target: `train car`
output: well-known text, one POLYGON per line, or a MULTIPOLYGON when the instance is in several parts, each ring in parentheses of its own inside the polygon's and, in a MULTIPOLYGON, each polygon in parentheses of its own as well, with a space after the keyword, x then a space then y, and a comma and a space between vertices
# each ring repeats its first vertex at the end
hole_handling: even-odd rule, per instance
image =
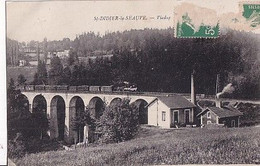
POLYGON ((57 90, 62 91, 67 91, 68 89, 68 85, 57 85, 56 88, 57 90))
POLYGON ((69 91, 73 91, 73 92, 77 91, 77 86, 69 86, 69 91))
POLYGON ((25 90, 32 91, 36 90, 35 89, 35 85, 27 85, 26 87, 25 85, 25 90))
POLYGON ((104 92, 112 92, 112 87, 114 86, 101 86, 101 91, 104 92))
POLYGON ((89 86, 85 85, 80 85, 82 86, 77 86, 77 91, 89 91, 89 86))
POLYGON ((54 91, 55 90, 56 92, 56 85, 46 85, 45 88, 45 90, 52 91, 54 91))
POLYGON ((25 85, 20 85, 18 86, 17 86, 16 90, 25 90, 25 85))
POLYGON ((100 91, 100 86, 90 86, 89 89, 89 91, 95 92, 96 91, 100 91))
POLYGON ((45 90, 45 85, 35 85, 35 90, 45 90))

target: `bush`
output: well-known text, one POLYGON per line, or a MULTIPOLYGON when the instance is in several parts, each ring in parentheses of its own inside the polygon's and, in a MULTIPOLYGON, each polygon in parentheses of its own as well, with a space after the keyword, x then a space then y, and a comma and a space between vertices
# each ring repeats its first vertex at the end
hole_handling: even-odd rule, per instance
POLYGON ((25 143, 22 137, 21 133, 18 133, 15 139, 11 140, 8 141, 8 157, 11 158, 19 158, 23 156, 24 156, 26 149, 25 143))
POLYGON ((243 114, 243 116, 241 118, 241 122, 240 126, 251 126, 255 125, 260 124, 260 105, 256 104, 246 103, 240 103, 238 106, 239 112, 240 110, 243 114))
POLYGON ((105 143, 109 143, 120 142, 128 140, 132 138, 137 133, 139 125, 138 120, 138 110, 135 105, 131 105, 129 104, 130 100, 126 99, 123 99, 119 104, 112 106, 106 107, 104 112, 99 121, 97 127, 97 131, 101 133, 102 133, 100 138, 99 139, 100 142, 105 143))

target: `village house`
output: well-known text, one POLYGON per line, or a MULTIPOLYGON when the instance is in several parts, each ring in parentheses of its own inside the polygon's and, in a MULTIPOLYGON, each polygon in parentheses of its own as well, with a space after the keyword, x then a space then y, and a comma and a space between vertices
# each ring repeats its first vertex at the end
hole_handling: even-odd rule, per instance
POLYGON ((231 106, 225 106, 225 108, 222 104, 222 102, 220 99, 216 99, 216 106, 214 107, 208 107, 206 108, 196 116, 200 119, 201 126, 205 126, 214 124, 216 125, 228 127, 239 127, 240 122, 239 120, 240 118, 243 114, 235 108, 231 106))
POLYGON ((159 126, 163 128, 170 128, 174 127, 176 128, 181 127, 192 126, 196 126, 197 122, 196 116, 197 114, 196 98, 194 82, 194 76, 192 73, 191 78, 191 97, 190 101, 184 97, 181 96, 176 94, 175 95, 163 96, 159 96, 154 100, 147 104, 148 110, 148 124, 150 125, 159 126))
POLYGON ((150 125, 159 126, 163 128, 167 128, 184 126, 189 125, 195 125, 195 117, 196 119, 195 113, 196 105, 190 102, 190 101, 183 97, 178 95, 173 95, 169 96, 160 96, 158 97, 147 105, 149 111, 148 112, 148 124, 150 125))
POLYGON ((19 61, 19 66, 22 67, 26 65, 26 60, 22 60, 24 59, 20 60, 19 61))

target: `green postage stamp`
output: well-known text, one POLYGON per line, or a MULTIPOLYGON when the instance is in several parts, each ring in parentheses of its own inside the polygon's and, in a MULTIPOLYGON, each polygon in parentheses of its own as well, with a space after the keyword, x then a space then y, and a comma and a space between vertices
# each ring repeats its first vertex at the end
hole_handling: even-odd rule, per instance
POLYGON ((191 3, 181 3, 180 5, 176 6, 174 13, 174 20, 175 28, 174 26, 175 32, 175 37, 180 38, 216 38, 219 36, 220 28, 220 23, 217 15, 217 11, 213 9, 200 7, 195 5, 191 3))
POLYGON ((256 4, 258 3, 253 4, 251 3, 245 3, 241 6, 243 6, 243 17, 247 19, 246 20, 249 24, 252 27, 256 27, 260 25, 260 3, 256 4))
POLYGON ((225 6, 219 6, 219 8, 215 8, 212 6, 218 6, 215 4, 213 2, 209 8, 201 6, 197 6, 190 2, 185 2, 181 3, 174 8, 174 28, 175 32, 174 33, 175 37, 180 38, 217 38, 221 31, 223 34, 223 27, 225 34, 225 29, 234 29, 240 31, 244 30, 247 31, 258 32, 260 25, 260 1, 243 1, 237 4, 227 3, 226 6, 234 7, 234 10, 227 12, 225 6))
POLYGON ((192 21, 188 15, 188 13, 186 13, 186 14, 182 16, 182 19, 180 23, 178 20, 176 30, 177 37, 185 37, 208 38, 214 38, 218 37, 219 33, 219 23, 215 23, 217 24, 214 26, 207 25, 203 23, 202 22, 198 29, 197 30, 192 22, 192 21))

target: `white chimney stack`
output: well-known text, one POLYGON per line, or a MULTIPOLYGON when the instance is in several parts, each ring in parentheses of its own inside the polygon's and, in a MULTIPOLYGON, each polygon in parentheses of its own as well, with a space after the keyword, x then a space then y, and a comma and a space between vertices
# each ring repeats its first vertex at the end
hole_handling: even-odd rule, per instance
POLYGON ((194 71, 191 75, 191 102, 196 105, 196 97, 195 88, 194 75, 194 71))
POLYGON ((222 101, 218 95, 216 95, 216 101, 215 99, 216 107, 217 107, 221 108, 222 106, 222 101))

